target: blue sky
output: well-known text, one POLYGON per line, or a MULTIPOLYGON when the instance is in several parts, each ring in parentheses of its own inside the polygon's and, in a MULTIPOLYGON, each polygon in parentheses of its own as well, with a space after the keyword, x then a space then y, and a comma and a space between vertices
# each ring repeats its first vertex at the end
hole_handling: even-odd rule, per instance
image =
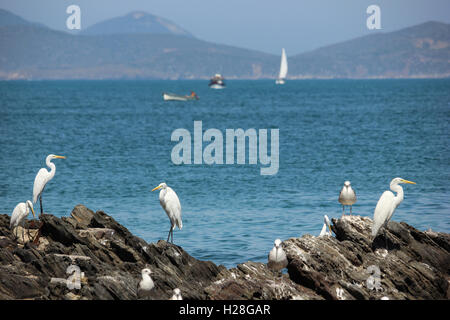
POLYGON ((369 5, 375 4, 381 7, 381 25, 384 32, 397 30, 409 26, 432 20, 450 23, 450 0, 444 0, 278 0, 149 0, 128 0, 124 1, 100 0, 0 0, 0 8, 12 11, 26 19, 43 23, 54 29, 65 30, 66 7, 74 3, 81 7, 82 21, 82 29, 106 19, 122 15, 134 10, 145 11, 169 19, 192 33, 197 37, 204 40, 258 50, 279 55, 283 46, 289 56, 319 47, 379 31, 368 30, 366 26, 366 10, 369 5))

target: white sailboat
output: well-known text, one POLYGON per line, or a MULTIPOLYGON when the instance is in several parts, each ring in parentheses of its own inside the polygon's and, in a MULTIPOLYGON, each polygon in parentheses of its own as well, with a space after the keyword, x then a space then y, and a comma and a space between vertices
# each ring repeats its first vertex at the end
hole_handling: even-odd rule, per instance
POLYGON ((276 84, 283 84, 285 83, 285 79, 287 75, 288 69, 287 57, 286 56, 285 50, 283 47, 282 51, 280 68, 279 75, 276 81, 276 84))

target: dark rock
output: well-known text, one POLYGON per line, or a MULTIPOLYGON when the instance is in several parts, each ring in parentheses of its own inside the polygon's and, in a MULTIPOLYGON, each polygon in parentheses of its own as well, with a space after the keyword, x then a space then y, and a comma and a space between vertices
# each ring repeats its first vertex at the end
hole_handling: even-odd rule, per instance
MULTIPOLYGON (((27 243, 23 246, 10 239, 9 216, 0 215, 0 230, 4 230, 5 236, 1 238, 0 259, 0 298, 13 299, 137 299, 137 289, 141 276, 141 270, 146 267, 151 268, 155 287, 145 299, 169 299, 175 287, 182 287, 185 299, 208 299, 203 288, 210 284, 223 267, 218 267, 211 262, 200 261, 187 254, 182 248, 164 241, 149 244, 142 239, 134 236, 124 227, 100 210, 93 214, 89 223, 81 223, 77 219, 74 224, 69 220, 74 218, 60 218, 46 214, 40 218, 43 223, 38 245, 27 243), (66 279, 76 274, 68 271, 75 266, 79 268, 80 288, 68 288, 66 279), (22 283, 29 277, 35 279, 27 284, 22 283)), ((78 205, 74 212, 89 212, 78 205)), ((73 215, 80 218, 79 213, 73 215)))
POLYGON ((450 238, 448 234, 441 234, 433 237, 404 223, 389 222, 385 239, 383 232, 372 242, 370 235, 371 219, 358 216, 346 216, 341 219, 333 219, 333 230, 336 234, 336 238, 330 237, 314 237, 307 235, 300 238, 290 239, 284 242, 285 250, 289 261, 288 270, 291 279, 297 283, 302 284, 328 299, 379 299, 384 296, 393 299, 448 299, 447 295, 450 266, 450 255, 448 249, 450 238), (373 287, 378 277, 381 285, 373 287), (387 240, 388 250, 384 249, 387 240), (376 276, 379 269, 379 277, 376 276))
POLYGON ((254 299, 260 299, 267 300, 272 299, 285 300, 289 299, 306 300, 324 299, 312 290, 300 285, 289 279, 288 275, 271 271, 266 264, 251 262, 247 262, 240 264, 235 268, 228 270, 224 269, 213 283, 204 290, 208 293, 208 298, 215 300, 231 300, 254 299))
POLYGON ((40 218, 43 224, 41 229, 41 233, 43 236, 47 236, 53 240, 62 244, 66 246, 69 246, 75 243, 86 243, 86 241, 78 235, 73 226, 69 223, 52 215, 47 214, 43 214, 40 218))
POLYGON ((46 214, 41 217, 42 225, 39 243, 33 244, 28 242, 23 245, 14 241, 9 226, 9 216, 0 214, 0 299, 60 299, 71 300, 94 299, 167 299, 171 297, 174 288, 180 288, 184 299, 379 299, 384 296, 393 299, 449 299, 450 235, 431 231, 422 232, 404 223, 389 222, 385 238, 383 231, 373 242, 370 237, 371 219, 357 216, 347 216, 342 219, 334 219, 332 228, 337 237, 315 237, 308 235, 287 240, 282 243, 288 259, 287 274, 271 271, 265 263, 247 262, 230 269, 193 258, 180 247, 162 240, 155 243, 149 243, 134 235, 126 228, 102 211, 93 212, 79 204, 72 212, 72 217, 59 218, 46 214), (143 268, 151 268, 154 288, 144 295, 138 293, 138 286, 143 268), (379 288, 376 278, 379 269, 379 288), (389 250, 383 248, 387 241, 389 250))
POLYGON ((79 227, 85 227, 89 226, 94 215, 94 212, 83 205, 79 204, 79 205, 75 206, 71 213, 71 217, 76 221, 79 227))

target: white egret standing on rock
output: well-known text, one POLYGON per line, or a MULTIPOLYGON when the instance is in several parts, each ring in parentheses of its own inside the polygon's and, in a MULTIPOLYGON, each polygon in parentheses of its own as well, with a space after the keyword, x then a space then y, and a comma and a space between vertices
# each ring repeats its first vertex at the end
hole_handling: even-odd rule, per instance
POLYGON ((343 209, 343 213, 342 216, 344 216, 345 212, 345 205, 350 206, 350 216, 352 213, 352 206, 356 201, 357 200, 355 191, 353 190, 351 186, 350 181, 345 181, 342 189, 339 196, 338 200, 342 205, 343 209))
MULTIPOLYGON (((397 196, 394 195, 394 193, 388 190, 383 193, 378 202, 375 209, 374 214, 372 229, 372 234, 373 240, 378 233, 379 229, 383 226, 385 227, 385 239, 386 237, 386 227, 394 212, 403 200, 404 198, 403 188, 398 184, 417 184, 414 182, 410 181, 397 177, 392 180, 390 184, 390 189, 395 192, 397 192, 397 196)), ((387 245, 387 239, 386 242, 387 245)))
POLYGON ((42 198, 42 194, 47 183, 54 177, 56 170, 55 164, 52 163, 51 160, 56 159, 64 159, 67 157, 50 154, 46 159, 46 165, 52 170, 48 171, 47 169, 43 168, 40 169, 37 174, 34 181, 33 192, 33 203, 36 203, 39 197, 40 203, 40 215, 44 214, 43 213, 42 198))
POLYGON ((181 292, 179 288, 175 288, 173 291, 173 296, 169 299, 172 300, 183 300, 181 294, 181 292))
POLYGON ((170 220, 171 226, 168 235, 167 241, 169 241, 169 237, 171 236, 171 241, 173 244, 173 230, 177 225, 180 230, 182 229, 181 206, 179 199, 177 195, 173 189, 168 186, 164 182, 159 185, 150 191, 154 191, 160 189, 159 197, 160 203, 170 220))
POLYGON ((276 239, 274 242, 274 246, 270 252, 269 251, 268 260, 268 267, 273 270, 277 271, 281 270, 286 267, 288 263, 286 255, 282 247, 281 248, 281 243, 282 243, 280 239, 276 239))
MULTIPOLYGON (((17 228, 21 223, 22 225, 22 232, 23 242, 24 240, 24 224, 25 218, 28 216, 30 208, 34 217, 36 217, 34 211, 32 202, 29 200, 27 200, 26 203, 22 202, 18 204, 17 204, 12 213, 10 221, 10 228, 12 229, 17 228)), ((14 236, 18 237, 15 233, 14 236)))
POLYGON ((327 215, 324 215, 324 223, 320 233, 319 236, 320 237, 327 235, 331 236, 332 234, 331 228, 330 221, 327 215), (328 227, 328 231, 327 229, 328 227))

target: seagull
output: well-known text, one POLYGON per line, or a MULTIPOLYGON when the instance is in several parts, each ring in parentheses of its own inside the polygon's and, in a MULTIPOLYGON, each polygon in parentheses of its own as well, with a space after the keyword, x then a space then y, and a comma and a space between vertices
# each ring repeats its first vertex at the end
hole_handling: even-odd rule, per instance
POLYGON ((342 204, 343 208, 343 212, 342 216, 346 215, 345 214, 345 205, 350 206, 350 216, 352 213, 352 206, 356 201, 357 200, 355 191, 353 190, 351 186, 350 181, 345 181, 342 189, 340 193, 338 201, 342 204))
POLYGON ((331 236, 332 234, 331 228, 330 221, 327 215, 324 215, 324 222, 323 226, 319 235, 319 237, 326 236, 331 236), (328 226, 328 231, 327 229, 328 226))
POLYGON ((282 247, 281 248, 281 243, 282 243, 280 239, 276 239, 274 242, 274 246, 270 252, 268 256, 268 267, 273 270, 275 271, 279 271, 286 267, 288 263, 286 255, 282 247))
MULTIPOLYGON (((32 203, 29 199, 25 203, 23 202, 17 204, 12 213, 10 221, 10 228, 13 229, 18 227, 20 223, 22 226, 22 236, 24 242, 24 226, 25 218, 28 216, 30 209, 34 217, 36 218, 32 203)), ((14 235, 18 238, 18 237, 15 233, 14 235)))
POLYGON ((150 275, 153 272, 148 268, 143 268, 141 272, 142 276, 142 279, 139 283, 138 292, 138 297, 141 297, 147 295, 154 287, 154 283, 150 275))
POLYGON ((181 292, 179 288, 175 288, 173 291, 173 296, 169 299, 172 300, 183 300, 182 295, 181 297, 181 292))

